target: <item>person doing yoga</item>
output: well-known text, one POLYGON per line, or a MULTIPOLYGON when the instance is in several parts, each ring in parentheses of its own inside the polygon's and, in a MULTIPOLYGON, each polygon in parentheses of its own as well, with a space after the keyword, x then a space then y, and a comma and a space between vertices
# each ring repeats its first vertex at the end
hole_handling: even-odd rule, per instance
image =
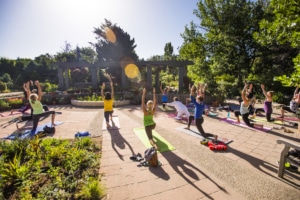
POLYGON ((214 137, 215 140, 217 140, 217 135, 214 135, 209 133, 205 133, 205 132, 203 129, 202 125, 204 121, 203 114, 204 108, 205 110, 205 105, 203 102, 203 96, 197 96, 195 99, 195 88, 194 84, 191 88, 190 93, 190 98, 195 107, 194 116, 190 116, 189 118, 187 130, 188 128, 189 130, 192 119, 193 120, 195 120, 195 123, 198 130, 201 135, 206 138, 210 137, 214 137))
POLYGON ((235 116, 237 120, 237 123, 241 123, 240 122, 239 116, 241 115, 243 120, 247 126, 252 127, 259 128, 263 128, 263 126, 262 124, 250 123, 249 116, 249 111, 248 107, 250 104, 250 99, 248 95, 246 95, 246 91, 249 86, 246 82, 241 94, 242 98, 242 101, 240 105, 240 110, 238 111, 239 110, 234 111, 235 116))
POLYGON ((284 112, 286 111, 296 114, 297 111, 300 103, 300 92, 298 93, 299 88, 297 84, 296 90, 295 88, 294 94, 289 106, 285 106, 281 107, 281 114, 280 118, 284 118, 284 112))
POLYGON ((153 88, 153 100, 148 100, 146 105, 145 102, 146 90, 144 87, 142 95, 142 108, 144 115, 143 119, 146 133, 150 143, 153 146, 159 151, 159 149, 156 143, 153 138, 152 131, 155 128, 156 124, 153 119, 154 114, 156 110, 156 99, 155 88, 153 88))
POLYGON ((255 115, 260 112, 265 112, 266 114, 266 118, 268 122, 271 122, 275 120, 272 117, 271 119, 271 115, 273 112, 272 103, 273 101, 272 96, 273 98, 274 91, 270 91, 266 92, 264 84, 261 84, 261 88, 266 99, 265 98, 264 104, 264 108, 259 108, 255 109, 255 114, 253 115, 255 115))

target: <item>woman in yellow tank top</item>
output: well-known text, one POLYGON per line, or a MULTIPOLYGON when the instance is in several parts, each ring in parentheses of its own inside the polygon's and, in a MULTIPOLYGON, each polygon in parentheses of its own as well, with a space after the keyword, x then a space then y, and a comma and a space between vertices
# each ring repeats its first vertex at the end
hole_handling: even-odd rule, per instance
POLYGON ((145 128, 146 133, 151 145, 155 147, 157 151, 158 150, 159 150, 157 145, 153 138, 152 131, 155 127, 156 125, 153 119, 154 114, 156 109, 156 99, 155 88, 153 88, 153 101, 151 100, 147 101, 147 104, 145 104, 146 89, 144 87, 142 97, 142 108, 144 115, 143 121, 145 128))
POLYGON ((106 121, 107 127, 108 128, 110 128, 109 121, 109 116, 111 121, 112 119, 113 108, 114 94, 113 83, 111 79, 110 78, 110 82, 111 92, 106 92, 104 96, 105 83, 104 82, 102 83, 101 94, 103 100, 104 108, 104 116, 106 121))

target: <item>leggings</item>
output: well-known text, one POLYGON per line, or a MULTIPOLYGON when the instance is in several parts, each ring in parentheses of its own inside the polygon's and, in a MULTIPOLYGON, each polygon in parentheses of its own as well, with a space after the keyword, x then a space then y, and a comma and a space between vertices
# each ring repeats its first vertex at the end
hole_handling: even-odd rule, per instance
POLYGON ((152 130, 155 128, 156 124, 154 124, 152 125, 146 126, 145 129, 147 136, 149 140, 153 139, 152 130))
MULTIPOLYGON (((202 124, 204 121, 203 117, 196 119, 195 124, 196 122, 196 126, 198 130, 201 134, 205 134, 205 133, 202 127, 202 124), (197 123, 198 120, 198 125, 197 123)), ((188 127, 190 127, 191 123, 195 118, 194 116, 189 116, 188 123, 188 127)))
POLYGON ((39 119, 42 117, 50 115, 50 114, 55 115, 55 111, 46 111, 46 112, 39 114, 37 114, 33 115, 33 126, 32 130, 36 130, 36 129, 38 125, 39 119))
POLYGON ((241 115, 243 120, 247 126, 252 127, 254 127, 254 124, 250 123, 249 117, 249 113, 241 114, 239 110, 236 110, 234 111, 235 117, 239 117, 241 115))
POLYGON ((105 119, 108 124, 109 122, 109 116, 112 116, 113 111, 105 111, 104 114, 105 119))
POLYGON ((295 114, 296 112, 291 110, 290 107, 291 106, 282 106, 284 107, 280 107, 284 110, 295 114))
MULTIPOLYGON (((273 113, 266 113, 266 118, 268 122, 271 122, 275 120, 272 118, 271 119, 271 114, 273 113)), ((257 114, 259 112, 265 112, 263 108, 258 108, 256 109, 255 110, 255 114, 257 114)))

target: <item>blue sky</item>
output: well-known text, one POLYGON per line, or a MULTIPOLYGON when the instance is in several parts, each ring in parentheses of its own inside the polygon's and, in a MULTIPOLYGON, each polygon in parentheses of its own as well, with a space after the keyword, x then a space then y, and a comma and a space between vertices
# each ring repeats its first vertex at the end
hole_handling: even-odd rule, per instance
POLYGON ((184 30, 184 26, 189 25, 192 20, 197 24, 200 23, 199 19, 193 14, 193 10, 198 8, 196 4, 199 0, 0 0, 0 56, 11 59, 24 58, 29 58, 33 59, 38 56, 48 53, 54 55, 62 50, 66 41, 71 44, 73 50, 77 45, 80 47, 90 47, 89 42, 96 43, 96 36, 93 32, 94 28, 99 27, 107 19, 118 25, 133 38, 135 39, 136 51, 140 58, 146 59, 154 55, 163 55, 164 51, 164 47, 167 42, 171 42, 174 48, 174 53, 178 53, 177 48, 182 45, 183 40, 180 35, 184 30))

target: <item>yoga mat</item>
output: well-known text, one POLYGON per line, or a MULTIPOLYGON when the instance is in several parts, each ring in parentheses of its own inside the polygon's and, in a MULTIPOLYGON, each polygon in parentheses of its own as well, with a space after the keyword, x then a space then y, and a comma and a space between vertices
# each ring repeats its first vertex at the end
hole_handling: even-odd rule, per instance
MULTIPOLYGON (((201 136, 196 128, 185 129, 187 128, 185 127, 179 127, 175 129, 177 130, 184 133, 191 135, 198 138, 202 140, 205 139, 202 135, 201 136)), ((228 144, 233 141, 233 140, 226 138, 222 137, 218 137, 218 141, 223 142, 223 143, 228 144)), ((215 139, 211 137, 210 137, 207 139, 215 139)))
MULTIPOLYGON (((154 130, 152 130, 153 138, 156 142, 160 152, 170 151, 175 149, 176 148, 167 141, 160 135, 154 130)), ((134 128, 133 130, 135 133, 143 143, 144 144, 146 148, 148 148, 152 147, 147 136, 146 132, 144 127, 140 127, 142 128, 134 128)))
POLYGON ((157 107, 162 110, 165 111, 175 111, 175 108, 173 107, 165 106, 165 108, 164 110, 162 105, 158 105, 157 107))
POLYGON ((281 120, 289 120, 294 121, 298 121, 300 120, 296 117, 289 117, 287 116, 283 118, 278 118, 280 117, 274 119, 281 120))
POLYGON ((234 125, 239 126, 245 128, 247 128, 251 130, 258 130, 266 132, 272 129, 273 128, 265 127, 265 125, 262 129, 260 128, 253 128, 248 126, 244 123, 241 120, 241 123, 236 123, 236 120, 229 118, 224 118, 220 119, 221 121, 234 125))
MULTIPOLYGON (((268 122, 266 119, 267 118, 256 117, 250 120, 253 120, 251 121, 260 122, 268 122)), ((284 124, 283 121, 277 120, 272 121, 274 122, 269 122, 271 123, 282 125, 284 124)))
MULTIPOLYGON (((21 115, 22 113, 23 112, 15 111, 14 111, 12 115, 10 110, 9 112, 6 112, 0 113, 1 118, 2 117, 6 117, 10 116, 21 115)), ((24 114, 30 114, 30 109, 29 111, 25 111, 24 114)))
MULTIPOLYGON (((113 116, 111 121, 109 117, 109 123, 110 127, 109 130, 114 130, 119 129, 121 128, 118 116, 113 116)), ((107 130, 106 123, 105 119, 104 118, 103 123, 102 130, 105 131, 103 130, 107 130)))
MULTIPOLYGON (((29 137, 31 132, 31 129, 27 129, 20 132, 19 130, 18 132, 18 130, 8 136, 3 138, 3 139, 7 139, 11 140, 18 139, 16 138, 24 139, 29 137)), ((46 125, 50 127, 52 123, 50 122, 43 124, 38 126, 36 130, 34 135, 35 135, 39 132, 44 130, 43 129, 46 125)), ((58 126, 64 123, 65 122, 57 121, 55 122, 55 126, 58 126)))

